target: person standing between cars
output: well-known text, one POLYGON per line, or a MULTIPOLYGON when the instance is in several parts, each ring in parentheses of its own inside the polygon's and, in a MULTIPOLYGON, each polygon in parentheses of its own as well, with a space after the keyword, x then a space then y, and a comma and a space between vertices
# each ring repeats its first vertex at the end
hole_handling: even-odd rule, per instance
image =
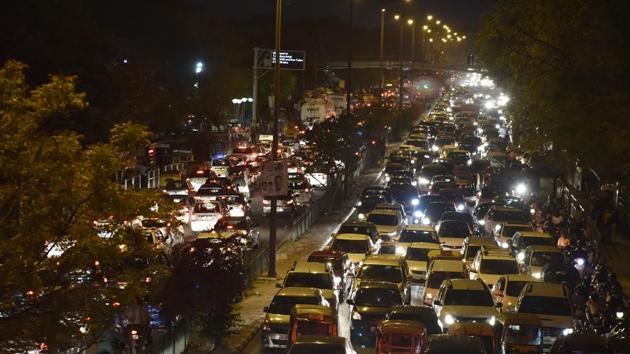
POLYGON ((571 240, 567 234, 567 233, 566 229, 562 229, 560 233, 560 237, 558 239, 557 243, 557 247, 563 249, 570 246, 571 244, 571 240))

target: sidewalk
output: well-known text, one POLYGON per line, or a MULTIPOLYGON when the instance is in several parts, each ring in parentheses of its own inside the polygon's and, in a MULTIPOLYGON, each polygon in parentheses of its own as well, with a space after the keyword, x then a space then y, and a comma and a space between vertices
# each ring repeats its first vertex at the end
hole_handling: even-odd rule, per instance
MULTIPOLYGON (((369 169, 351 186, 351 196, 339 209, 332 213, 322 215, 301 238, 294 242, 290 240, 286 241, 277 251, 276 264, 278 276, 282 276, 296 260, 304 260, 312 251, 321 249, 327 242, 332 234, 344 220, 350 216, 353 211, 354 201, 364 187, 374 182, 380 173, 380 169, 369 169)), ((275 278, 259 277, 254 283, 252 288, 248 289, 243 300, 235 305, 234 313, 239 315, 239 319, 223 340, 221 345, 213 352, 218 353, 240 353, 258 331, 264 318, 263 307, 268 306, 274 295, 278 290, 275 278)))

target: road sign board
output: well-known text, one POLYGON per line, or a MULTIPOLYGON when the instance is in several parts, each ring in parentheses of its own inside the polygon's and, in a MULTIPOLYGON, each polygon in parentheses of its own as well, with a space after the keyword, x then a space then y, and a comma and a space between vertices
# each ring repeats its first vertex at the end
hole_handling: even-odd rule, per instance
MULTIPOLYGON (((305 63, 306 55, 305 51, 295 50, 281 50, 279 54, 280 56, 280 70, 286 70, 305 71, 305 63)), ((273 69, 275 64, 275 50, 267 49, 260 49, 261 57, 256 59, 255 65, 255 69, 273 69)))
POLYGON ((286 196, 288 193, 288 175, 286 163, 283 161, 266 161, 264 164, 260 175, 256 181, 257 187, 263 197, 278 196, 286 196))

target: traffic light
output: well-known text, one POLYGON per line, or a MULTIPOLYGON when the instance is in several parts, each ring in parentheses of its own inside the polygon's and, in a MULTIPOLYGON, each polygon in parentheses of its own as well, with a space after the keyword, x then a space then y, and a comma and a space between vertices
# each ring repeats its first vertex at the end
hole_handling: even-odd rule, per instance
POLYGON ((148 161, 150 166, 155 166, 156 164, 156 149, 153 147, 149 147, 147 151, 148 161))

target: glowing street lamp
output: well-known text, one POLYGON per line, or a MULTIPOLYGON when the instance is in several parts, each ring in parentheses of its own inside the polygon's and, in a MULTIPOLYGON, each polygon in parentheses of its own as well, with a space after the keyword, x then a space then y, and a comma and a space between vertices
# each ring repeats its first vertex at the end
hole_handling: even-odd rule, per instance
POLYGON ((202 72, 204 67, 203 63, 201 62, 197 62, 195 68, 195 74, 198 74, 202 72))
POLYGON ((430 21, 434 18, 433 17, 432 15, 428 15, 427 18, 428 21, 430 21))

